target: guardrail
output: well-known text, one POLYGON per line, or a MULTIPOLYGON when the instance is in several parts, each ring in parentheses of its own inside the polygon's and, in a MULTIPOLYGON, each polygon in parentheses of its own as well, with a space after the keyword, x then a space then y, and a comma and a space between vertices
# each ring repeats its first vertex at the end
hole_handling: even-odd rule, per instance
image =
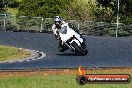
MULTIPOLYGON (((52 18, 33 17, 21 16, 18 17, 9 15, 1 14, 0 15, 0 30, 3 31, 30 31, 45 32, 49 32, 53 31, 51 29, 53 22, 54 22, 52 18)), ((118 36, 131 36, 132 34, 132 24, 127 24, 127 25, 123 23, 119 23, 118 26, 118 31, 117 28, 117 24, 115 23, 100 22, 90 21, 86 21, 82 22, 75 20, 69 20, 65 21, 68 22, 71 26, 73 29, 77 29, 78 30, 83 34, 91 35, 96 36, 116 36, 116 29, 118 32, 118 36)))

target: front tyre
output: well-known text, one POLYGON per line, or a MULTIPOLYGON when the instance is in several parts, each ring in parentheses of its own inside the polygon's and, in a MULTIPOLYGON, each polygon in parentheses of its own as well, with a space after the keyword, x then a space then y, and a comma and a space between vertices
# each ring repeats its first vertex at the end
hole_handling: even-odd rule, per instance
POLYGON ((81 49, 81 46, 80 48, 76 42, 72 42, 71 44, 75 49, 76 53, 80 55, 84 55, 83 56, 87 54, 87 50, 85 50, 81 49))

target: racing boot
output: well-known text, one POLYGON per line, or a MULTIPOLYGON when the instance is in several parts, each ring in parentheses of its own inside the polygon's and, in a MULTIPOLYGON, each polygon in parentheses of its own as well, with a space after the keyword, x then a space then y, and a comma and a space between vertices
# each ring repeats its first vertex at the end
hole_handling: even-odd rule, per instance
POLYGON ((69 49, 68 48, 66 45, 62 45, 61 39, 59 42, 59 47, 58 48, 60 52, 63 52, 69 49))

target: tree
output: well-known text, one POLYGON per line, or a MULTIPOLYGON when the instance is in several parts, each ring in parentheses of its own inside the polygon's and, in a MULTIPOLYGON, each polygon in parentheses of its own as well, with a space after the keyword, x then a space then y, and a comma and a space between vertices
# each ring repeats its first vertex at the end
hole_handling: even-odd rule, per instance
POLYGON ((109 6, 111 3, 109 3, 113 0, 97 0, 97 2, 101 5, 105 7, 109 6))
POLYGON ((19 2, 16 0, 9 0, 8 3, 8 7, 12 8, 16 8, 19 7, 19 2))
POLYGON ((0 13, 6 13, 6 9, 7 7, 14 8, 18 7, 19 5, 19 3, 15 0, 1 0, 0 3, 0 13))
MULTIPOLYGON (((98 8, 96 12, 94 13, 96 13, 96 17, 101 19, 98 20, 108 21, 109 22, 116 21, 117 7, 118 9, 117 5, 118 7, 117 3, 118 4, 117 0, 97 0, 97 6, 98 8)), ((130 0, 119 0, 120 2, 120 8, 119 12, 120 18, 120 22, 125 22, 128 18, 126 17, 131 17, 132 11, 132 1, 130 0)))
POLYGON ((67 9, 65 13, 67 14, 67 16, 66 14, 67 18, 75 20, 81 20, 79 21, 89 20, 93 20, 94 18, 93 12, 93 8, 96 8, 93 6, 95 6, 92 2, 92 0, 74 0, 74 1, 70 3, 67 7, 67 9))
POLYGON ((33 16, 49 17, 54 17, 54 15, 65 15, 61 13, 65 10, 65 8, 70 2, 71 1, 73 0, 23 0, 22 4, 21 2, 19 7, 19 11, 18 15, 33 16))
POLYGON ((2 1, 0 1, 0 13, 4 13, 5 12, 5 8, 4 10, 5 6, 5 3, 2 1))

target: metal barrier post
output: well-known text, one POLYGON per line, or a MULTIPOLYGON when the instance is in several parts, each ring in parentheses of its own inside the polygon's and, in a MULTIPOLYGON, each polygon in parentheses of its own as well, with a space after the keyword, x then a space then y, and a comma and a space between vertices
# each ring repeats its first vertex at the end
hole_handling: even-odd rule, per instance
POLYGON ((43 28, 43 20, 44 20, 42 16, 41 23, 41 28, 40 32, 42 32, 43 28))
POLYGON ((6 14, 4 14, 4 20, 3 27, 3 31, 5 31, 6 21, 6 14))
POLYGON ((80 25, 78 21, 78 29, 80 32, 80 25))
POLYGON ((116 33, 116 37, 118 37, 118 33, 119 23, 119 0, 118 1, 118 5, 117 18, 117 26, 116 33))

